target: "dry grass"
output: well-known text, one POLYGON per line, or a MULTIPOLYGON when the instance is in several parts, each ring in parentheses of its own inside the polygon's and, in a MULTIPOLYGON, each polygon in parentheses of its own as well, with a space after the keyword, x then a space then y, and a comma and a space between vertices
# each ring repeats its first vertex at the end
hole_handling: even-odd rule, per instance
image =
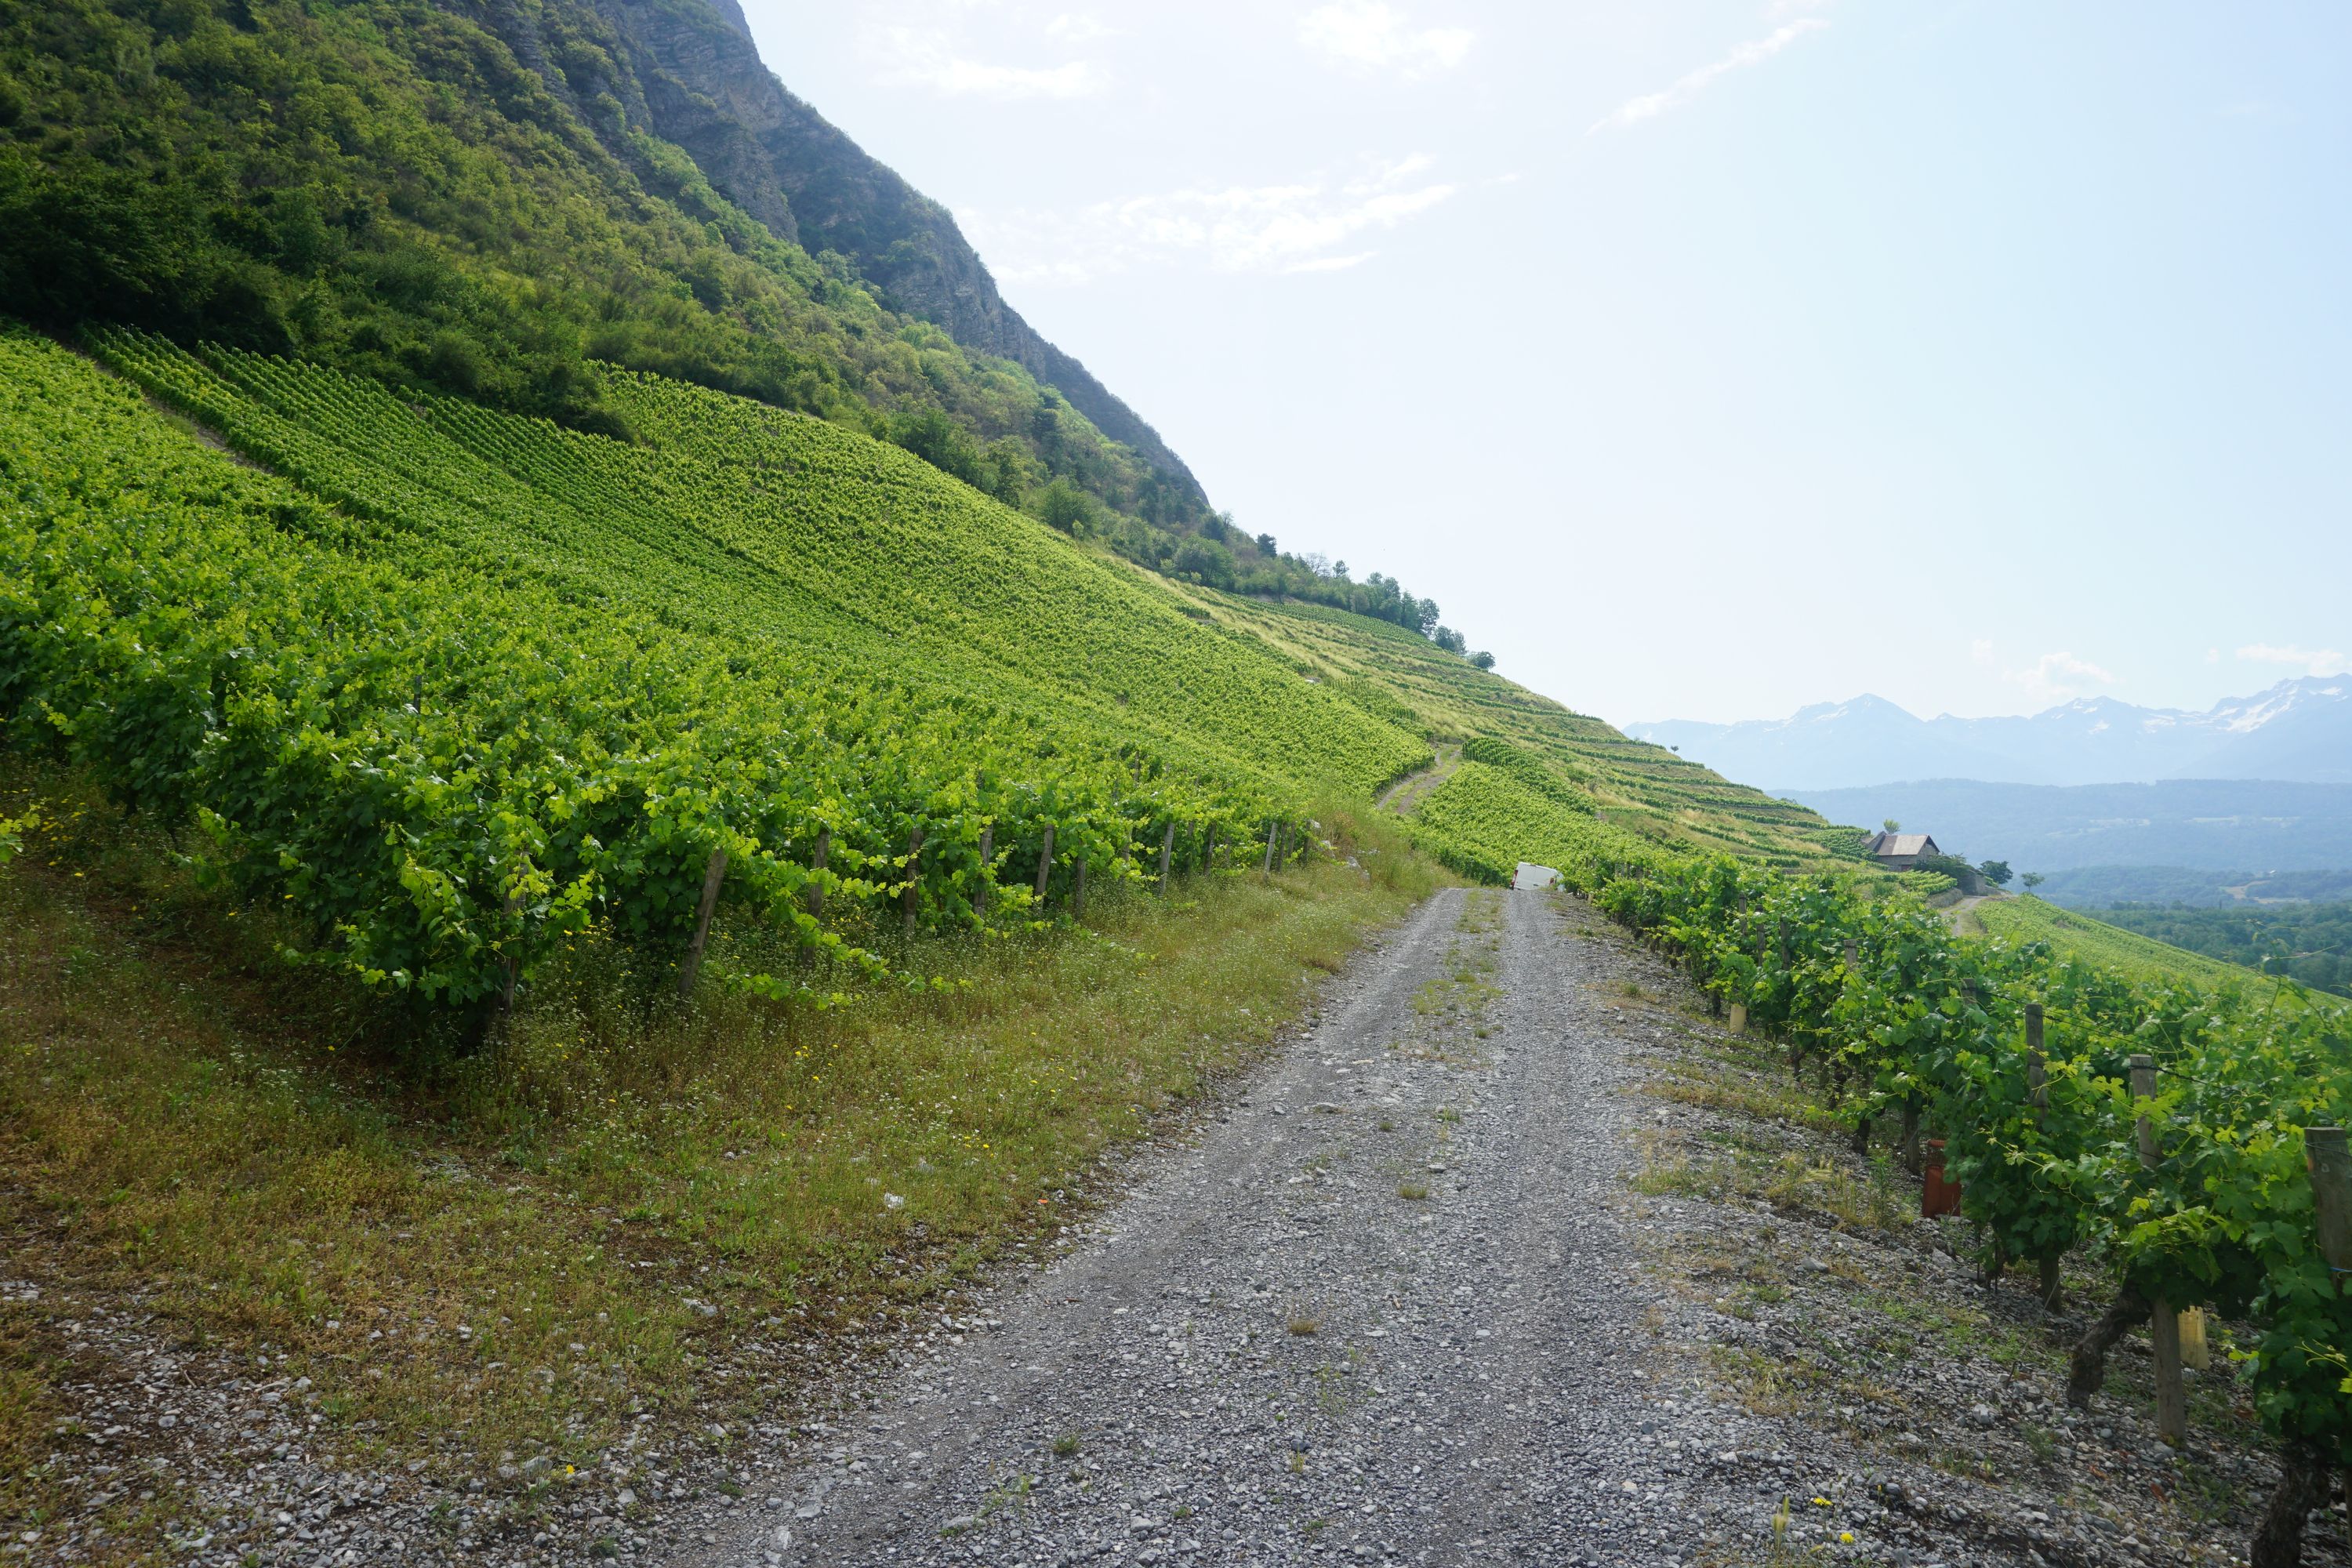
POLYGON ((1696 1055, 1678 1055, 1655 1061, 1652 1075, 1641 1083, 1641 1091, 1654 1097, 1738 1116, 1801 1125, 1819 1132, 1832 1134, 1846 1131, 1846 1123, 1801 1089, 1792 1086, 1784 1076, 1749 1072, 1720 1058, 1696 1055))
MULTIPOLYGON (((660 1003, 620 952, 586 940, 478 1055, 450 1056, 386 1026, 379 1007, 276 964, 263 911, 237 911, 173 879, 165 845, 89 803, 68 800, 0 882, 0 1210, 14 1274, 141 1291, 163 1332, 270 1353, 318 1384, 332 1449, 384 1463, 417 1457, 452 1473, 504 1447, 585 1456, 646 1413, 664 1430, 737 1423, 780 1402, 840 1353, 842 1335, 889 1327, 1010 1252, 1047 1246, 1102 1156, 1261 1051, 1367 931, 1431 888, 1428 869, 1383 839, 1380 879, 1327 862, 1268 882, 1249 874, 1183 883, 1171 900, 1113 891, 1089 907, 1088 930, 1064 935, 918 943, 908 962, 950 983, 947 991, 872 993, 827 1014, 758 1001, 708 984, 694 1006, 660 1003)), ((16 1314, 0 1317, 0 1458, 14 1487, 55 1421, 41 1339, 16 1314)), ((1347 849, 1357 825, 1323 815, 1347 849)), ((30 1513, 38 1497, 5 1497, 6 1512, 30 1513)))
POLYGON ((1781 1210, 1822 1215, 1846 1230, 1899 1231, 1910 1225, 1917 1199, 1883 1158, 1859 1169, 1842 1161, 1735 1140, 1695 1153, 1678 1135, 1647 1131, 1642 1134, 1643 1167, 1631 1180, 1634 1190, 1646 1195, 1716 1200, 1729 1196, 1762 1200, 1781 1210))

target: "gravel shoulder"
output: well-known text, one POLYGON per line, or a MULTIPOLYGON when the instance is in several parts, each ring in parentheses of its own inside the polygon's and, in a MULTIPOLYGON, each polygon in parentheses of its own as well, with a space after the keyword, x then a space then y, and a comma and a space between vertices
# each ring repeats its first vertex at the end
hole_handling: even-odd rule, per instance
MULTIPOLYGON (((2154 1442, 2144 1350, 2127 1340, 2087 1413, 2063 1406, 2064 1355, 2101 1282, 2071 1278, 2068 1312, 2044 1313, 2028 1283, 1981 1280, 1962 1224, 1919 1220, 1916 1184, 1864 1154, 1792 1085, 1769 1042, 1728 1037, 1674 971, 1570 897, 1486 890, 1444 894, 1341 975, 1322 1019, 1199 1130, 1195 1142, 1130 1170, 1135 1190, 1056 1259, 909 1344, 866 1405, 752 1458, 761 1484, 673 1560, 694 1564, 1489 1563, 2094 1568, 2236 1562, 2276 1472, 2228 1372, 2226 1324, 2192 1392, 2192 1440, 2180 1454, 2154 1442)), ((2345 1562, 2342 1516, 2315 1521, 2306 1562, 2345 1562)))
POLYGON ((1343 976, 1337 1005, 1067 1256, 920 1348, 871 1413, 805 1435, 814 1450, 764 1508, 685 1560, 709 1563, 1422 1562, 1683 1562, 1701 1547, 1715 1452, 1741 1442, 1748 1418, 1671 1373, 1635 1330, 1654 1303, 1645 1255, 1618 1198, 1631 1169, 1628 1034, 1598 989, 1624 960, 1578 904, 1541 893, 1479 891, 1444 894, 1343 976))

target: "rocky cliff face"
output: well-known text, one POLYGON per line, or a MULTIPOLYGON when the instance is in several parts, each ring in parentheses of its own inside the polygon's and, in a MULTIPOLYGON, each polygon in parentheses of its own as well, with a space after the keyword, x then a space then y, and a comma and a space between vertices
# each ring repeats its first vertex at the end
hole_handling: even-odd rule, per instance
MULTIPOLYGON (((761 59, 737 0, 584 0, 605 25, 607 47, 617 45, 612 72, 580 67, 545 37, 544 13, 528 12, 515 0, 491 0, 486 20, 555 90, 580 104, 583 119, 617 142, 624 139, 623 117, 595 112, 596 91, 612 91, 626 117, 687 151, 716 190, 778 234, 811 251, 838 251, 897 309, 936 323, 965 347, 1015 361, 1055 389, 1107 436, 1137 450, 1196 505, 1206 504, 1195 478, 1150 426, 1073 358, 1045 339, 1003 300, 989 272, 945 209, 920 194, 785 89, 761 59)), ((634 156, 625 143, 611 148, 626 161, 634 156)))

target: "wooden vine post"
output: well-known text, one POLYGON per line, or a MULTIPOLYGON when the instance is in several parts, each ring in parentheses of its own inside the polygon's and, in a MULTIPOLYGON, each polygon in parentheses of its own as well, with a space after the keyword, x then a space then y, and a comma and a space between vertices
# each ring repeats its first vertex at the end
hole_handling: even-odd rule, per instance
MULTIPOLYGON (((1794 1018, 1784 1017, 1788 1044, 1788 1061, 1793 1080, 1801 1086, 1803 1051, 1794 1018)), ((1785 916, 1778 920, 1777 931, 1779 967, 1783 975, 1789 974, 1792 969, 1791 946, 1790 922, 1785 916)))
POLYGON ((1269 820, 1262 874, 1270 876, 1273 868, 1278 828, 1278 823, 1269 820))
POLYGON ((2042 1003, 2034 1002, 2026 1004, 2024 1014, 2027 1078, 2031 1103, 2037 1111, 2046 1110, 2049 1103, 2044 1041, 2044 1010, 2042 1003))
POLYGON ((1165 829, 1159 857, 1158 885, 1160 893, 1163 896, 1169 891, 1171 861, 1176 828, 1175 821, 1171 818, 1165 829))
MULTIPOLYGON (((2185 1390, 2181 1373, 2179 1317, 2169 1302, 2159 1296, 2150 1299, 2150 1335, 2153 1352, 2158 1431, 2160 1439, 2177 1447, 2186 1436, 2185 1390)), ((2137 1052, 2129 1058, 2130 1089, 2135 1100, 2152 1100, 2156 1094, 2157 1071, 2152 1056, 2137 1052)), ((2135 1126, 2142 1166, 2153 1170, 2160 1162, 2160 1151, 2150 1116, 2141 1113, 2135 1126)))
POLYGON ((993 854, 993 823, 983 825, 979 840, 980 868, 972 900, 976 914, 984 916, 988 909, 993 854))
MULTIPOLYGON (((500 1004, 504 1011, 511 1013, 515 1003, 519 984, 519 961, 511 952, 503 957, 504 981, 500 1004)), ((510 918, 517 914, 523 905, 520 892, 509 892, 504 902, 504 913, 510 918)))
POLYGON ((1082 919, 1085 906, 1087 861, 1082 853, 1075 858, 1071 910, 1073 920, 1082 919))
POLYGON ((2339 1291, 2345 1287, 2345 1276, 2352 1276, 2352 1149, 2347 1149, 2347 1131, 2339 1127, 2314 1127, 2305 1131, 2306 1160, 2314 1192, 2315 1237, 2320 1253, 2337 1278, 2339 1291))
POLYGON ((918 826, 910 829, 906 868, 908 879, 902 895, 904 934, 910 939, 915 933, 919 908, 919 860, 924 839, 923 830, 918 826))
POLYGON ((1046 899, 1055 840, 1055 825, 1048 821, 1044 826, 1041 848, 1034 887, 1034 900, 1041 910, 1046 899))
POLYGON ((681 971, 678 994, 682 1000, 691 995, 703 958, 709 932, 729 858, 725 849, 714 849, 709 858, 694 931, 681 971))
POLYGON ((811 870, 818 875, 813 877, 805 894, 805 908, 813 917, 822 915, 824 900, 824 888, 822 875, 827 868, 831 841, 830 828, 820 828, 812 859, 811 870))

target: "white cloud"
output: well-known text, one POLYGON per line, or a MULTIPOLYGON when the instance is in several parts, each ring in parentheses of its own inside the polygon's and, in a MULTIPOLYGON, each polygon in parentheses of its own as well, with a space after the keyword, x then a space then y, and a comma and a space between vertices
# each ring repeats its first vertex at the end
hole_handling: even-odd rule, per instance
POLYGON ((1723 58, 1693 70, 1662 91, 1634 98, 1591 127, 1587 134, 1632 127, 1688 102, 1722 77, 1764 62, 1806 34, 1828 27, 1828 22, 1815 16, 1787 23, 1765 37, 1742 44, 1723 58))
POLYGON ((1404 12, 1382 0, 1333 0, 1307 14, 1299 23, 1297 36, 1304 46, 1332 62, 1351 68, 1391 72, 1412 79, 1459 65, 1467 56, 1475 37, 1469 30, 1456 27, 1413 28, 1404 12))
POLYGON ((1118 31, 1093 16, 1081 13, 1065 13, 1056 16, 1045 25, 1045 31, 1048 37, 1065 44, 1084 44, 1119 36, 1118 31))
POLYGON ((2235 657, 2241 660, 2300 667, 2310 677, 2327 677, 2347 673, 2347 660, 2342 652, 2330 649, 2307 649, 2296 647, 2259 644, 2238 647, 2235 657))
POLYGON ((1458 193, 1456 184, 1424 179, 1433 161, 1417 155, 1344 180, 1318 176, 1286 184, 1193 188, 1098 203, 1072 213, 957 214, 1003 280, 1080 284, 1139 266, 1200 266, 1225 274, 1329 272, 1360 265, 1375 253, 1360 247, 1361 237, 1393 227, 1429 211, 1458 193))
POLYGON ((2031 700, 2043 705, 2062 703, 2084 694, 2094 685, 2114 685, 2118 678, 2102 668, 2063 650, 2042 654, 2033 665, 2022 669, 2005 670, 2002 679, 2023 687, 2031 700))
POLYGON ((967 58, 954 52, 950 39, 913 27, 885 28, 880 40, 892 64, 882 79, 921 86, 950 95, 1014 99, 1076 99, 1099 95, 1110 87, 1109 70, 1099 61, 1080 59, 1050 66, 1014 66, 967 58))
POLYGON ((1004 5, 997 0, 892 0, 869 5, 861 19, 861 44, 882 82, 919 87, 945 95, 1013 100, 1072 100, 1099 96, 1112 86, 1111 71, 1100 58, 1070 58, 1079 47, 1112 35, 1110 30, 1086 11, 1061 12, 1042 20, 1027 5, 1004 5))

